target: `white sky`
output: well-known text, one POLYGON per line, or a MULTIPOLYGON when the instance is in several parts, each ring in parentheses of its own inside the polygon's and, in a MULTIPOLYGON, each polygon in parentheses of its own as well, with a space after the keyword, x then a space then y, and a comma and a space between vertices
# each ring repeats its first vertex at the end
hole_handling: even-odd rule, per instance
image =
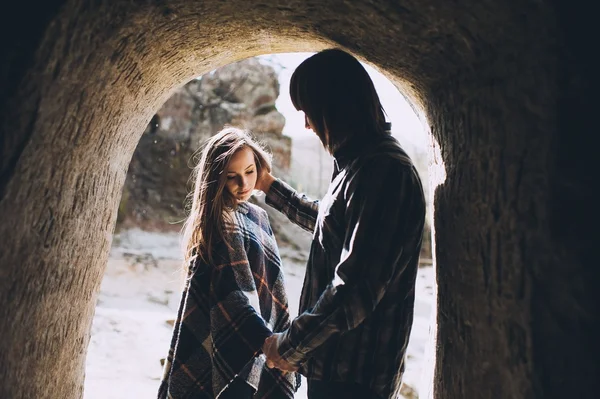
MULTIPOLYGON (((373 81, 389 120, 392 124, 392 134, 400 140, 402 144, 410 144, 420 149, 426 148, 428 140, 422 124, 408 103, 391 81, 367 64, 363 63, 373 81)), ((314 134, 304 128, 304 117, 302 112, 296 111, 289 96, 289 81, 294 70, 302 61, 314 53, 285 53, 261 56, 263 60, 274 66, 279 73, 280 95, 276 103, 277 109, 286 117, 286 123, 283 133, 293 138, 305 134, 314 134)))

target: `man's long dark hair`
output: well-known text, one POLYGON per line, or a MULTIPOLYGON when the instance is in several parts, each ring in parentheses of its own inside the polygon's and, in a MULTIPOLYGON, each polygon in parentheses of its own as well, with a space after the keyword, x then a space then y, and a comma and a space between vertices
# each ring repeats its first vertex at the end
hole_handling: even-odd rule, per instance
POLYGON ((371 79, 364 67, 355 57, 339 49, 329 49, 320 52, 308 58, 298 66, 291 77, 290 86, 290 94, 292 102, 297 110, 303 111, 310 120, 316 133, 331 154, 348 139, 383 134, 389 129, 389 124, 386 124, 385 113, 371 79))

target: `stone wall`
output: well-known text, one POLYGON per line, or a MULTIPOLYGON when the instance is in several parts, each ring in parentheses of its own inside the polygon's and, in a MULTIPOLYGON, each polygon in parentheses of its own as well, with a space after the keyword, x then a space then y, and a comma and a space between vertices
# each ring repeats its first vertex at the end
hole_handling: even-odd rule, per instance
POLYGON ((96 299, 107 260, 127 168, 146 124, 176 88, 198 75, 246 57, 276 52, 317 51, 326 47, 342 47, 381 69, 422 109, 439 144, 448 177, 435 193, 436 278, 438 285, 436 368, 433 393, 436 399, 473 398, 596 398, 600 366, 597 247, 595 188, 598 177, 593 133, 597 127, 596 93, 595 16, 592 3, 521 1, 343 1, 291 0, 283 4, 276 1, 165 1, 158 2, 54 0, 40 3, 33 14, 30 2, 9 2, 0 17, 3 33, 0 38, 0 216, 0 398, 79 399, 82 395, 85 360, 96 299))

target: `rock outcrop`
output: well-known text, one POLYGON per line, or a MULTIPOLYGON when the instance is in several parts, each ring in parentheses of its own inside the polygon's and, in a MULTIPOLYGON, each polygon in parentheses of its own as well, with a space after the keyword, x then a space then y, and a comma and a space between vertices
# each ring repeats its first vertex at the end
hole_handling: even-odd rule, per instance
POLYGON ((229 124, 249 129, 273 154, 274 171, 279 176, 284 176, 289 172, 291 155, 291 139, 281 134, 285 124, 285 118, 274 106, 279 93, 279 84, 277 75, 272 67, 261 63, 255 57, 222 67, 189 82, 175 92, 156 113, 148 125, 135 151, 129 169, 119 208, 118 226, 136 226, 149 229, 179 229, 185 216, 184 207, 186 197, 191 189, 190 173, 197 160, 197 151, 205 140, 219 131, 224 125, 229 124))

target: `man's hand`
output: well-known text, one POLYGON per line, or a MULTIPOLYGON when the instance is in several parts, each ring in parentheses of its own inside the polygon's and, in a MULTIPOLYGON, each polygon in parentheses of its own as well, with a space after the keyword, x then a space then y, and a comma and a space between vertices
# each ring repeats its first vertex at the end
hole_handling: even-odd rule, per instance
POLYGON ((275 181, 275 177, 267 170, 263 168, 262 172, 258 177, 255 185, 255 189, 259 190, 267 194, 270 188, 272 183, 275 181))
POLYGON ((282 334, 276 333, 265 340, 263 347, 263 353, 266 355, 267 361, 266 363, 268 368, 274 368, 274 367, 286 372, 292 372, 297 371, 297 367, 292 365, 281 358, 278 352, 277 341, 277 336, 282 334))

